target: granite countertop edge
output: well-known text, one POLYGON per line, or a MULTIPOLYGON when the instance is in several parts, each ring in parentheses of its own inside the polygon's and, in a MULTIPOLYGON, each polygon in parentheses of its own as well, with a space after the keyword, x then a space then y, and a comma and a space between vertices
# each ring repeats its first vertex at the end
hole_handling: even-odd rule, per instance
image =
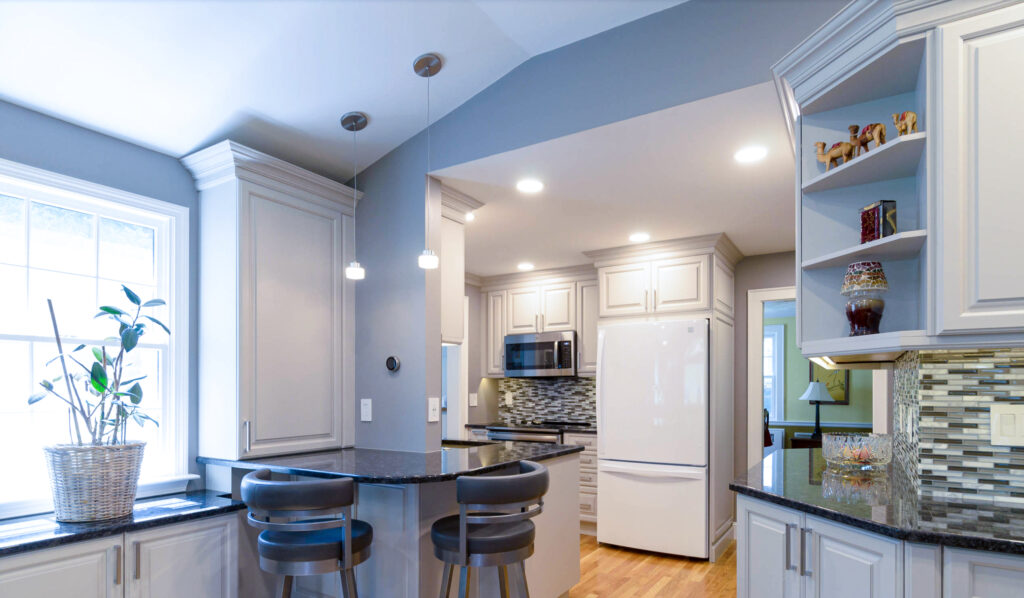
POLYGON ((840 523, 899 540, 927 544, 934 544, 943 546, 1012 554, 1024 555, 1024 541, 1018 541, 974 535, 967 531, 954 533, 925 531, 887 525, 798 500, 755 489, 737 482, 731 482, 728 487, 737 493, 840 523))
MULTIPOLYGON (((596 427, 567 427, 563 429, 563 433, 576 434, 587 434, 596 435, 597 431, 596 427)), ((492 427, 504 427, 510 425, 500 422, 490 422, 488 423, 470 423, 465 425, 465 429, 488 429, 492 427)))
POLYGON ((191 492, 177 493, 136 500, 137 504, 165 499, 180 498, 191 500, 201 499, 209 504, 182 511, 148 517, 139 521, 133 520, 131 516, 105 521, 78 523, 55 523, 67 529, 57 531, 61 534, 35 539, 30 538, 23 541, 13 540, 3 545, 2 533, 5 525, 22 524, 35 520, 44 521, 52 519, 52 512, 0 520, 0 558, 55 547, 178 523, 207 518, 239 511, 246 507, 243 502, 224 497, 215 491, 201 490, 191 492))

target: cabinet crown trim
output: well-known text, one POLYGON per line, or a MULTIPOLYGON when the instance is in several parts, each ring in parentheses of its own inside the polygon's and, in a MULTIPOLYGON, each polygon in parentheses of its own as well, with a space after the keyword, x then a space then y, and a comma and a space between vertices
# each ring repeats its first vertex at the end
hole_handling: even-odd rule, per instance
POLYGON ((524 273, 517 273, 485 277, 476 277, 480 282, 481 290, 488 291, 541 283, 576 282, 588 280, 596 280, 597 272, 594 266, 590 264, 541 270, 524 273))
POLYGON ((198 190, 202 191, 233 179, 247 179, 246 174, 255 174, 308 192, 332 201, 353 207, 363 194, 348 186, 230 140, 224 141, 184 157, 180 160, 196 181, 198 190))
POLYGON ((724 232, 708 235, 603 249, 583 252, 586 256, 594 259, 596 267, 625 263, 636 260, 648 260, 714 253, 722 258, 732 267, 744 256, 724 232))
POLYGON ((458 190, 446 185, 442 181, 441 186, 441 193, 442 207, 450 209, 462 214, 476 210, 484 206, 484 202, 458 190))

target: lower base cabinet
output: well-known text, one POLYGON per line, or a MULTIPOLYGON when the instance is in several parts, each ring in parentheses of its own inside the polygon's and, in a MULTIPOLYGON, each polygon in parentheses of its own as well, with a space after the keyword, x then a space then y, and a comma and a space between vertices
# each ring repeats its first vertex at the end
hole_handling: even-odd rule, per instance
POLYGON ((7 557, 0 559, 0 596, 23 597, 127 598, 236 598, 238 572, 237 549, 237 514, 229 514, 195 521, 176 524, 7 557))
POLYGON ((1024 595, 1024 557, 946 547, 943 551, 943 598, 1000 598, 1024 595))

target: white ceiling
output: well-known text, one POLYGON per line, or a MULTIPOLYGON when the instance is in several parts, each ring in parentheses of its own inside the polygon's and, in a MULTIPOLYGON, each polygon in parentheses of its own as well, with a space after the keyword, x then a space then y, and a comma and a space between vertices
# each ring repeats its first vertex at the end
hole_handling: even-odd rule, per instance
POLYGON ((438 51, 446 61, 445 69, 432 82, 432 118, 448 113, 528 58, 675 5, 682 0, 539 0, 157 1, 86 1, 64 2, 0 1, 0 98, 178 157, 228 137, 335 178, 351 177, 351 137, 337 125, 341 113, 358 109, 368 113, 372 125, 360 134, 360 169, 374 161, 425 127, 425 82, 412 72, 412 60, 424 51, 438 51))
POLYGON ((653 241, 725 232, 746 256, 794 249, 794 159, 773 86, 768 82, 441 170, 436 173, 445 183, 486 203, 466 229, 466 270, 482 277, 514 272, 519 261, 532 261, 538 270, 587 263, 583 251, 627 245, 630 232, 647 231, 653 241), (738 164, 732 156, 737 150, 752 143, 768 147, 768 156, 757 164, 738 164), (546 188, 535 196, 516 192, 515 181, 526 176, 542 179, 546 188))

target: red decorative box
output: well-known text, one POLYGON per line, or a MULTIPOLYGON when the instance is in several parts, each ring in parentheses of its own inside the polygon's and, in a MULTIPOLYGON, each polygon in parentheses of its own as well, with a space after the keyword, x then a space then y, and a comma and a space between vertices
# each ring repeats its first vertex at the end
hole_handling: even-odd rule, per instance
POLYGON ((861 243, 866 243, 897 233, 896 218, 896 202, 891 200, 880 200, 861 209, 861 243))

